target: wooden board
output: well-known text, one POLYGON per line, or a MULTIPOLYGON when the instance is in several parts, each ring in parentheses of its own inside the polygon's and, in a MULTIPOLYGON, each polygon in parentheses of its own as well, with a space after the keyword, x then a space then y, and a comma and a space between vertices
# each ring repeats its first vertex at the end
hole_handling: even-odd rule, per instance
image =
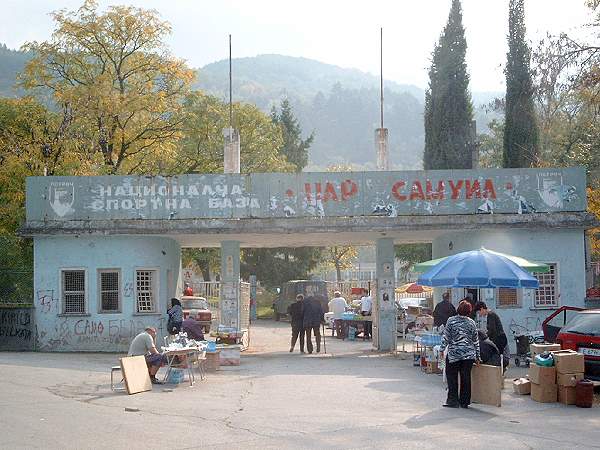
POLYGON ((471 387, 472 395, 471 400, 475 403, 501 407, 501 393, 504 382, 501 367, 481 364, 478 366, 473 366, 471 374, 471 387))
POLYGON ((144 356, 132 356, 128 357, 120 358, 120 363, 123 376, 128 394, 133 394, 152 390, 152 385, 149 374, 147 365, 144 356))

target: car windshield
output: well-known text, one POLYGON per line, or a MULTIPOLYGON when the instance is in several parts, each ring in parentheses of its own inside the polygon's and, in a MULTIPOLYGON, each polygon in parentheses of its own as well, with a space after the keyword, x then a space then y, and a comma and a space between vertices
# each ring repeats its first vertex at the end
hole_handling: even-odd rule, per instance
POLYGON ((181 300, 182 308, 185 309, 207 309, 207 307, 206 300, 202 299, 183 299, 181 300))
POLYGON ((565 325, 561 331, 566 333, 583 334, 587 335, 600 336, 600 313, 581 313, 576 315, 565 325))

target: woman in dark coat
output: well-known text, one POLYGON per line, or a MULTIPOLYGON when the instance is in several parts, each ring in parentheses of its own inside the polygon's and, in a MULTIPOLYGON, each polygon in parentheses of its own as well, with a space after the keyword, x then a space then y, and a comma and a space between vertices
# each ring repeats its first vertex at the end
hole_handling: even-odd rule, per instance
POLYGON ((462 407, 468 409, 471 397, 471 370, 474 363, 479 364, 480 360, 480 351, 477 326, 473 320, 469 317, 472 312, 471 304, 466 299, 460 302, 457 311, 458 315, 448 319, 442 338, 441 349, 447 349, 446 366, 446 376, 448 384, 448 391, 447 402, 442 406, 454 408, 462 407), (459 391, 459 373, 460 375, 460 394, 459 391))
POLYGON ((167 312, 169 317, 167 326, 169 334, 174 335, 179 333, 181 329, 183 320, 183 310, 180 301, 176 298, 171 298, 171 308, 169 308, 167 312))

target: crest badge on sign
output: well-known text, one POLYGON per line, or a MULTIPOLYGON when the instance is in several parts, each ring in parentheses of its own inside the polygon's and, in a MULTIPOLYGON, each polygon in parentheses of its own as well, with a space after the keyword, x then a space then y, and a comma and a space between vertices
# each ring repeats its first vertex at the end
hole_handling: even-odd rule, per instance
POLYGON ((60 217, 62 217, 74 213, 74 209, 72 207, 74 203, 74 184, 71 182, 54 182, 50 183, 49 192, 49 199, 50 205, 55 213, 60 217))

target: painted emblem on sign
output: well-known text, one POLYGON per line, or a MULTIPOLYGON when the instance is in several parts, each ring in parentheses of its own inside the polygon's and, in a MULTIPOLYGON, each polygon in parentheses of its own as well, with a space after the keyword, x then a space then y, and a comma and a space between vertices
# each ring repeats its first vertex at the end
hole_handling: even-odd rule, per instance
POLYGON ((74 203, 74 184, 71 182, 51 182, 49 188, 49 199, 50 205, 55 213, 60 217, 63 217, 69 214, 75 213, 72 207, 74 203))

